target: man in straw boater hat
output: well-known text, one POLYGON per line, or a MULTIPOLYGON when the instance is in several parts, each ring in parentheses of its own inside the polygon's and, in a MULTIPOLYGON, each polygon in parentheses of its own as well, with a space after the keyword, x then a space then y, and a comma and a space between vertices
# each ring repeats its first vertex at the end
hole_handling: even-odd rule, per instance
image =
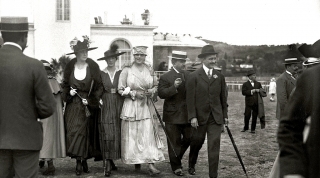
POLYGON ((193 129, 193 134, 191 139, 190 148, 189 167, 188 174, 195 175, 195 165, 197 161, 198 154, 205 140, 205 137, 207 133, 207 136, 209 170, 209 177, 218 177, 218 170, 220 146, 221 134, 221 128, 224 123, 227 124, 227 102, 225 90, 225 78, 221 73, 213 69, 218 59, 217 53, 214 49, 212 45, 207 45, 202 48, 201 54, 198 55, 202 63, 202 67, 191 73, 187 82, 187 101, 188 117, 193 129))
POLYGON ((242 84, 242 93, 245 97, 245 102, 244 123, 244 127, 242 131, 240 132, 246 132, 249 128, 249 121, 252 114, 252 118, 251 129, 250 133, 255 133, 256 123, 258 116, 260 119, 261 130, 265 128, 265 123, 264 108, 263 101, 261 97, 265 97, 266 93, 262 87, 261 83, 257 81, 256 80, 256 74, 254 70, 249 70, 247 73, 248 81, 242 84))
MULTIPOLYGON (((289 178, 320 178, 320 102, 320 97, 319 93, 320 89, 320 65, 317 65, 309 69, 305 70, 297 80, 296 87, 290 98, 286 108, 286 112, 280 121, 278 133, 278 139, 280 150, 280 177, 289 178), (308 125, 308 118, 310 118, 309 134, 306 138, 306 125, 308 125)), ((320 51, 320 46, 316 44, 320 42, 319 40, 312 45, 316 52, 320 51)), ((312 57, 320 58, 320 54, 312 55, 312 57)), ((302 53, 303 55, 307 54, 302 53)))
MULTIPOLYGON (((169 157, 172 170, 176 176, 183 176, 181 160, 185 152, 188 148, 190 144, 191 130, 191 126, 188 120, 187 114, 186 97, 186 87, 185 87, 189 72, 185 70, 185 65, 187 58, 187 53, 183 51, 172 51, 172 56, 170 56, 173 67, 170 71, 164 74, 160 78, 158 87, 158 94, 161 99, 165 99, 163 107, 163 118, 168 135, 168 139, 173 143, 172 148, 168 148, 169 157), (173 149, 176 151, 177 156, 174 154, 173 149)), ((169 142, 167 146, 170 146, 169 142)))
POLYGON ((28 33, 28 21, 27 17, 1 17, 0 29, 4 42, 3 46, 0 50, 0 81, 1 83, 0 92, 0 171, 1 177, 13 177, 12 173, 14 172, 16 177, 37 177, 38 173, 38 167, 39 153, 42 147, 43 137, 41 124, 36 120, 46 118, 53 114, 55 105, 55 101, 48 83, 47 75, 42 63, 38 60, 24 55, 22 50, 26 49, 28 33))
POLYGON ((277 80, 276 83, 277 106, 276 113, 276 118, 279 119, 281 118, 284 112, 285 107, 288 101, 290 95, 296 84, 296 78, 294 77, 295 73, 299 70, 299 65, 301 65, 301 63, 300 59, 301 55, 295 45, 290 45, 289 44, 287 53, 284 60, 285 70, 285 72, 280 75, 277 80))

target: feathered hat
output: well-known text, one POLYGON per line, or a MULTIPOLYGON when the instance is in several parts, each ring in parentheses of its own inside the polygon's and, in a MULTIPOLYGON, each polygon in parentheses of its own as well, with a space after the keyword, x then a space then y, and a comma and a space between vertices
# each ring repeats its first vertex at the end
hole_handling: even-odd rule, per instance
POLYGON ((90 45, 91 41, 90 41, 88 36, 84 35, 86 36, 81 36, 83 37, 83 41, 78 40, 78 39, 76 36, 71 42, 70 40, 70 45, 71 49, 75 52, 72 52, 65 55, 68 55, 74 54, 80 51, 84 51, 84 50, 88 51, 93 50, 98 48, 96 47, 91 47, 90 49, 90 45))
POLYGON ((104 53, 104 57, 97 59, 98 60, 106 60, 113 57, 117 57, 127 52, 119 52, 118 50, 119 46, 115 44, 114 44, 112 45, 111 45, 109 50, 108 50, 104 53))
POLYGON ((43 64, 46 70, 53 70, 53 68, 52 63, 51 65, 48 61, 44 60, 41 60, 41 61, 43 64))

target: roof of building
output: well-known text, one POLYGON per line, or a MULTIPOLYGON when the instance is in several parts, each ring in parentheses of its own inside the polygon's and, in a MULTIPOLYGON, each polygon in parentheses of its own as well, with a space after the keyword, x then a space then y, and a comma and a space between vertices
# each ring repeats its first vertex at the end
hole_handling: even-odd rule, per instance
POLYGON ((166 34, 160 33, 156 33, 155 32, 153 45, 156 46, 178 46, 197 47, 202 47, 208 44, 202 40, 196 38, 191 36, 190 34, 185 34, 181 36, 167 33, 166 34))

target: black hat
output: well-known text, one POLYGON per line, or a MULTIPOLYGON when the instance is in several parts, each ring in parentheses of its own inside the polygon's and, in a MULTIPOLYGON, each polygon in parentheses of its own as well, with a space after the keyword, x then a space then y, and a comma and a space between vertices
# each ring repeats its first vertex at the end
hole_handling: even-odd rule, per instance
POLYGON ((248 70, 247 72, 247 76, 249 76, 257 73, 253 70, 248 70))
POLYGON ((312 45, 304 44, 302 45, 298 48, 298 49, 301 54, 305 57, 307 58, 312 57, 317 57, 313 55, 316 55, 314 54, 315 52, 312 45))
POLYGON ((104 54, 104 57, 97 59, 98 60, 106 60, 110 58, 119 56, 127 52, 120 52, 119 54, 118 49, 119 48, 118 45, 114 44, 109 48, 111 49, 107 50, 104 54))
POLYGON ((301 57, 301 53, 298 50, 295 44, 290 44, 292 45, 288 45, 288 49, 285 56, 285 59, 283 64, 291 64, 300 63, 302 62, 298 59, 301 57))
POLYGON ((212 45, 205 45, 202 49, 201 54, 198 55, 198 58, 202 58, 206 56, 206 55, 217 54, 219 53, 215 51, 212 45))
POLYGON ((68 55, 75 54, 77 52, 86 50, 87 51, 93 50, 98 48, 96 47, 91 47, 91 48, 89 47, 91 42, 89 39, 89 37, 85 35, 86 36, 81 36, 85 39, 82 42, 75 37, 70 43, 70 47, 75 51, 73 52, 65 54, 68 55))

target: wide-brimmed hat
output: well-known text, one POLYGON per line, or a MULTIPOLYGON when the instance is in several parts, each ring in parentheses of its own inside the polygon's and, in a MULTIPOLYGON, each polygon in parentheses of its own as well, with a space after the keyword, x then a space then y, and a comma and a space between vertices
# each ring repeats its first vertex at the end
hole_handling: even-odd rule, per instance
POLYGON ((68 53, 65 55, 69 55, 74 54, 78 52, 86 50, 87 51, 93 50, 98 48, 96 47, 91 47, 90 49, 90 45, 91 41, 90 41, 88 36, 82 36, 84 40, 82 41, 78 40, 78 39, 76 36, 70 43, 71 50, 72 48, 74 52, 68 53))
POLYGON ((133 55, 139 54, 146 55, 147 55, 147 48, 149 47, 145 46, 136 46, 134 47, 133 48, 133 55))
POLYGON ((185 60, 189 60, 187 57, 187 52, 181 51, 172 51, 172 55, 171 56, 167 56, 172 59, 185 60))
POLYGON ((253 70, 248 70, 247 73, 247 75, 245 76, 249 76, 255 74, 257 73, 253 70))
POLYGON ((212 45, 206 45, 202 48, 201 52, 202 53, 198 55, 198 58, 202 58, 206 56, 206 55, 217 54, 219 53, 215 51, 212 45))
POLYGON ((287 65, 288 64, 293 64, 300 63, 302 62, 298 59, 301 57, 301 53, 298 50, 295 44, 290 44, 292 45, 288 45, 288 47, 283 64, 287 65))
POLYGON ((127 52, 119 52, 118 50, 119 46, 115 44, 114 44, 110 47, 111 48, 104 53, 104 57, 97 59, 98 60, 106 60, 110 58, 119 56, 127 52))
POLYGON ((0 27, 0 31, 5 32, 27 32, 29 29, 28 18, 26 17, 17 17, 3 16, 2 18, 1 16, 0 27))

